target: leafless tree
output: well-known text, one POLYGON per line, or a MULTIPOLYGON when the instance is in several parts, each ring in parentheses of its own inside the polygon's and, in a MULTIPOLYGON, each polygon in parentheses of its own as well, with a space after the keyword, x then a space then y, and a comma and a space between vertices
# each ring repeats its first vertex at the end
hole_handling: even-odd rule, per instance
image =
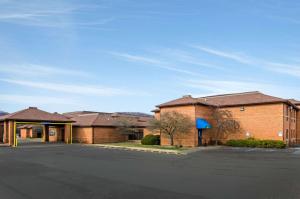
POLYGON ((137 127, 137 123, 135 118, 129 117, 119 117, 116 121, 117 131, 122 134, 133 134, 137 132, 138 132, 139 128, 137 127))
POLYGON ((158 119, 154 119, 149 122, 150 123, 149 128, 151 130, 158 130, 163 134, 165 134, 169 136, 170 140, 170 145, 173 146, 174 144, 174 135, 177 134, 181 134, 188 133, 191 129, 193 127, 193 123, 191 119, 187 116, 178 112, 173 111, 171 112, 162 113, 159 120, 158 119))
POLYGON ((240 132, 241 131, 241 127, 239 122, 233 118, 231 111, 218 108, 213 108, 212 111, 212 116, 214 124, 212 130, 212 135, 215 140, 216 144, 217 145, 219 141, 227 138, 229 134, 235 134, 240 132))

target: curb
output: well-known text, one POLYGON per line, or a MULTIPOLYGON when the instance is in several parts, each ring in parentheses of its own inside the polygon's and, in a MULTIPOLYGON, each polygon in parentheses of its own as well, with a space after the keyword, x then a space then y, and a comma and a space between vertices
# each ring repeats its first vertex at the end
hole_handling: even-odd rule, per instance
POLYGON ((98 144, 90 144, 92 145, 87 145, 85 146, 101 147, 99 148, 110 149, 116 149, 130 151, 148 152, 155 153, 164 154, 181 155, 187 155, 187 153, 182 151, 176 151, 165 149, 150 149, 138 147, 132 147, 114 146, 98 144))
POLYGON ((187 154, 189 154, 194 153, 199 151, 203 151, 216 150, 221 149, 224 147, 222 146, 207 146, 205 147, 198 147, 185 151, 187 156, 187 154))

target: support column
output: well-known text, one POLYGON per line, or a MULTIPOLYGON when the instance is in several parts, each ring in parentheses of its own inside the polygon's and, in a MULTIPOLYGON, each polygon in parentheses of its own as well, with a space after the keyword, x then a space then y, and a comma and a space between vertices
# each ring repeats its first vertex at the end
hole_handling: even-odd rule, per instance
POLYGON ((70 144, 72 144, 72 125, 71 123, 69 124, 65 124, 64 128, 65 140, 64 138, 65 142, 65 143, 70 144))
POLYGON ((45 142, 49 142, 49 126, 47 125, 43 125, 42 129, 43 131, 43 141, 45 142))
POLYGON ((15 146, 15 142, 14 127, 14 121, 8 121, 8 142, 10 146, 15 146))
POLYGON ((3 141, 4 143, 8 143, 8 126, 6 121, 4 121, 4 128, 3 141))

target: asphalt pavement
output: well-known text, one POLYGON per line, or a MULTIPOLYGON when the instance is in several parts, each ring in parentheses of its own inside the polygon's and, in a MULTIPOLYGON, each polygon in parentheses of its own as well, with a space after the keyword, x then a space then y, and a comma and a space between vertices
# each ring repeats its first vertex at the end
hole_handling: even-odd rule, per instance
POLYGON ((300 150, 296 149, 280 150, 270 150, 226 148, 211 150, 203 150, 186 155, 173 155, 111 149, 107 149, 78 145, 52 144, 36 144, 21 146, 17 148, 0 147, 0 199, 27 199, 84 198, 111 198, 115 199, 122 198, 176 199, 201 198, 281 198, 285 199, 294 198, 300 198, 300 150))

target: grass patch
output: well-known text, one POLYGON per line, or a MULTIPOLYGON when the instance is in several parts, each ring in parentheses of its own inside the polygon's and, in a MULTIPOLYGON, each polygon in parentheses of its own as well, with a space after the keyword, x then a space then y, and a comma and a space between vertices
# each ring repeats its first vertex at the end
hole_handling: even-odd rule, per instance
POLYGON ((189 149, 184 147, 168 146, 152 145, 143 145, 139 143, 131 142, 123 142, 119 143, 110 143, 106 145, 110 145, 124 147, 135 147, 151 149, 157 149, 168 150, 172 150, 183 151, 189 149))

